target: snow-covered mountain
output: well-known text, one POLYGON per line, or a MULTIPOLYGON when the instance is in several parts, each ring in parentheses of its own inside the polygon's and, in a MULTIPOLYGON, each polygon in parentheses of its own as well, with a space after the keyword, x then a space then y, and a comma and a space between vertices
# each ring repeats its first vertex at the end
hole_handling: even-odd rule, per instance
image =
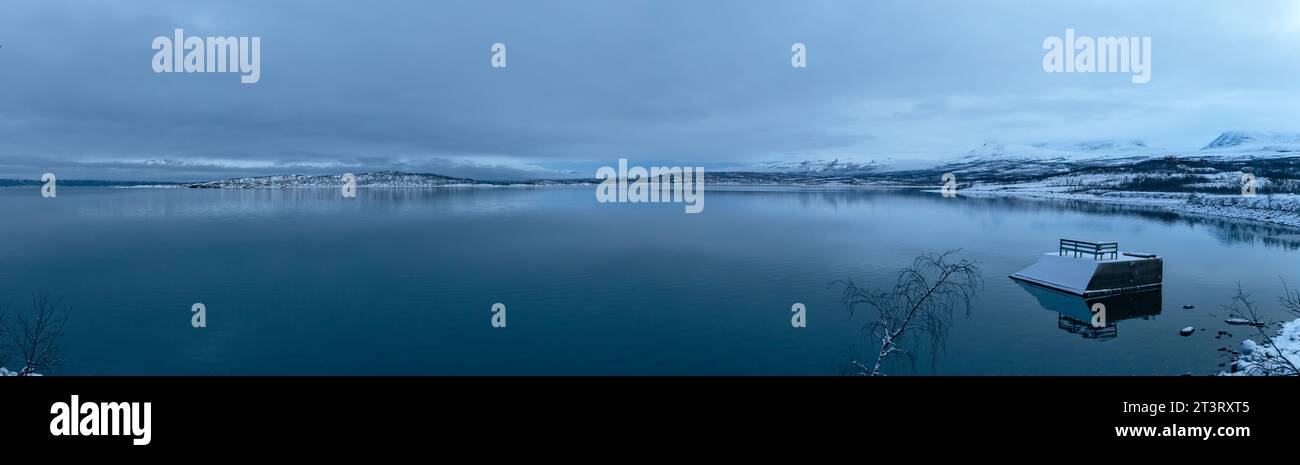
MULTIPOLYGON (((201 188, 288 188, 311 187, 338 187, 342 185, 341 175, 275 175, 269 176, 251 177, 187 184, 182 187, 201 188)), ((363 187, 421 187, 484 184, 478 181, 432 174, 410 173, 394 171, 382 171, 378 172, 356 174, 356 185, 363 187)))
POLYGON ((1135 140, 1096 140, 1076 143, 1052 143, 1012 144, 993 142, 987 143, 966 153, 958 162, 976 162, 994 160, 1017 161, 1030 161, 1043 163, 1076 162, 1115 160, 1125 160, 1158 156, 1166 152, 1163 149, 1152 147, 1141 141, 1135 140))
POLYGON ((775 173, 802 177, 851 178, 906 181, 927 176, 934 171, 988 175, 999 174, 1014 177, 1036 176, 1043 174, 1065 172, 1079 165, 1122 165, 1169 154, 1165 149, 1150 146, 1141 140, 1103 139, 1068 143, 1012 143, 990 142, 977 147, 954 159, 930 162, 887 159, 883 162, 876 160, 865 161, 845 159, 766 162, 757 166, 752 171, 763 173, 775 173))
POLYGON ((1300 154, 1300 134, 1292 133, 1278 133, 1232 131, 1223 133, 1200 150, 1203 154, 1212 155, 1252 154, 1258 155, 1284 154, 1288 156, 1300 154))
POLYGON ((771 161, 760 163, 753 167, 753 171, 760 172, 768 172, 820 176, 834 176, 875 173, 890 170, 890 165, 874 160, 836 159, 826 160, 771 161))
POLYGON ((1049 164, 1113 165, 1169 156, 1183 157, 1236 158, 1259 158, 1300 156, 1300 133, 1278 133, 1231 131, 1221 134, 1198 151, 1192 152, 1175 152, 1152 146, 1137 140, 1103 140, 1073 143, 1050 143, 1020 144, 986 143, 952 162, 957 164, 1002 161, 1014 161, 1049 164))
MULTIPOLYGON (((984 181, 1020 181, 1092 170, 1128 167, 1132 170, 1142 171, 1154 167, 1150 162, 1168 159, 1201 159, 1229 163, 1252 162, 1300 157, 1300 134, 1226 132, 1199 151, 1176 152, 1150 145, 1140 140, 1124 139, 1103 139, 1078 142, 1050 143, 1015 143, 989 142, 970 150, 960 157, 936 163, 921 169, 896 169, 884 165, 853 175, 858 178, 871 177, 879 180, 911 183, 927 181, 938 173, 954 173, 961 179, 984 181)), ((801 169, 785 171, 789 173, 819 175, 801 169)))

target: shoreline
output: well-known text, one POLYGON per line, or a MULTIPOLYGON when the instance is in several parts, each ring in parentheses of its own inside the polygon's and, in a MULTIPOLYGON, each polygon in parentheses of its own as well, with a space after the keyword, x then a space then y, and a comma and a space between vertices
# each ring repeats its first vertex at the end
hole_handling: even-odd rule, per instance
POLYGON ((1280 322, 1276 331, 1271 337, 1273 346, 1269 346, 1256 342, 1252 337, 1242 341, 1240 354, 1234 357, 1230 371, 1220 371, 1218 376, 1295 376, 1289 366, 1300 365, 1300 318, 1287 322, 1280 322), (1281 360, 1286 359, 1290 364, 1281 360))
POLYGON ((1144 207, 1177 214, 1205 218, 1239 220, 1289 228, 1300 232, 1300 213, 1294 209, 1300 209, 1300 196, 1287 195, 1270 198, 1262 195, 1248 198, 1240 196, 1184 193, 1118 191, 1106 191, 1101 194, 1066 192, 1017 188, 1013 185, 981 186, 957 190, 957 195, 973 197, 1010 197, 1043 201, 1078 201, 1109 205, 1144 207), (1256 208, 1249 206, 1260 203, 1270 204, 1277 200, 1280 207, 1291 207, 1286 210, 1278 208, 1256 208), (1191 196, 1198 196, 1211 203, 1196 204, 1187 202, 1191 196), (1244 204, 1236 199, 1247 199, 1244 204))
MULTIPOLYGON (((1149 208, 1165 212, 1201 218, 1235 220, 1294 229, 1300 234, 1300 195, 1291 194, 1270 196, 1260 195, 1250 197, 1235 195, 1159 192, 1093 190, 1089 192, 1070 192, 1060 188, 1029 184, 979 184, 958 189, 955 195, 970 197, 1002 197, 1041 201, 1077 201, 1097 204, 1149 208), (1198 203, 1188 202, 1194 198, 1198 203)), ((938 193, 934 186, 924 186, 897 184, 858 184, 838 183, 816 184, 754 183, 720 183, 712 186, 721 190, 742 191, 749 188, 768 189, 788 189, 800 191, 818 191, 915 190, 938 193)), ((449 188, 461 189, 484 188, 564 188, 587 187, 597 184, 580 182, 557 183, 453 183, 437 185, 364 185, 356 188, 404 189, 449 188)), ((114 186, 66 186, 70 188, 84 187, 120 189, 197 189, 201 190, 294 189, 336 189, 340 186, 307 185, 291 186, 224 186, 198 187, 187 185, 141 184, 114 186)), ((17 188, 31 186, 4 186, 17 188)), ((1300 242, 1300 235, 1296 236, 1295 241, 1300 242)))

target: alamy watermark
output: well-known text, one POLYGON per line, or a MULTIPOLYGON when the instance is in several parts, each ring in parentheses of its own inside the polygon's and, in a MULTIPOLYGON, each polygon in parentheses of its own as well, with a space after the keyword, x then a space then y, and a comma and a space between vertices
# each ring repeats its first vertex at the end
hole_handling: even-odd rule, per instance
POLYGON ((344 173, 341 178, 342 182, 341 191, 342 198, 356 198, 356 176, 352 173, 344 173))
POLYGON ((1111 36, 1095 37, 1077 36, 1074 29, 1066 29, 1064 38, 1057 36, 1049 36, 1043 42, 1042 48, 1047 51, 1043 58, 1042 66, 1046 73, 1132 73, 1131 82, 1135 84, 1145 84, 1151 80, 1151 65, 1152 41, 1150 36, 1117 37, 1111 36))
POLYGON ((202 303, 194 303, 191 308, 192 315, 191 324, 193 328, 206 328, 206 306, 202 303))
POLYGON ((491 327, 496 328, 507 328, 506 307, 503 303, 493 303, 490 309, 492 315, 490 321, 491 327))
POLYGON ((154 73, 213 73, 220 72, 241 73, 240 82, 244 84, 257 83, 260 79, 260 37, 232 36, 203 38, 196 36, 186 37, 183 29, 178 28, 174 30, 174 37, 158 36, 152 41, 152 48, 157 51, 153 56, 152 66, 154 73))
POLYGON ((53 415, 48 429, 52 436, 125 436, 131 438, 133 445, 148 445, 151 441, 151 402, 82 402, 79 395, 73 394, 68 402, 56 402, 51 405, 49 413, 53 415))
POLYGON ((955 175, 948 171, 941 176, 942 185, 940 191, 943 197, 947 198, 956 197, 958 187, 955 175))
POLYGON ((41 190, 41 194, 43 198, 54 198, 57 196, 56 183, 56 176, 52 173, 47 173, 42 174, 41 180, 43 183, 41 190))
POLYGON ((596 190, 597 201, 601 203, 685 203, 685 213, 692 214, 701 212, 704 207, 704 167, 652 167, 648 169, 640 166, 628 167, 628 159, 619 159, 617 169, 608 166, 599 168, 596 172, 596 178, 601 181, 596 190))
POLYGON ((507 68, 507 49, 504 43, 497 42, 492 44, 490 49, 491 51, 491 67, 495 69, 502 69, 507 68))
POLYGON ((1104 304, 1100 302, 1095 302, 1090 308, 1091 318, 1090 322, 1092 327, 1097 328, 1103 328, 1107 326, 1106 313, 1106 308, 1104 304))

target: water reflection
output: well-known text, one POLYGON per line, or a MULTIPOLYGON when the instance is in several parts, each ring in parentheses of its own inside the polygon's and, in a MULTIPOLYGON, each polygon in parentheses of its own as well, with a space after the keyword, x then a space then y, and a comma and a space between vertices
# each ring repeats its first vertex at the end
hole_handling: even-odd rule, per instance
POLYGON ((1280 234, 1275 236, 1268 236, 1263 238, 1263 243, 1273 247, 1281 247, 1290 250, 1300 250, 1300 234, 1280 234))
POLYGON ((1107 340, 1118 337, 1118 322, 1135 318, 1150 319, 1160 314, 1162 310, 1162 289, 1100 297, 1084 298, 1076 295, 1068 294, 1032 284, 1015 281, 1033 296, 1043 308, 1058 313, 1058 328, 1087 339, 1107 340), (1099 303, 1105 306, 1105 325, 1094 325, 1092 307, 1099 303))
POLYGON ((1296 236, 1296 228, 1281 225, 1237 219, 1175 213, 1155 206, 1114 204, 1072 199, 1044 199, 994 196, 943 198, 937 193, 918 190, 888 190, 872 188, 817 188, 742 186, 715 187, 710 193, 716 195, 751 193, 759 192, 771 196, 783 196, 795 199, 803 206, 827 205, 834 208, 859 206, 886 197, 928 199, 948 205, 960 204, 962 209, 968 213, 981 213, 1000 214, 1008 209, 1031 213, 1037 212, 1050 213, 1064 210, 1108 217, 1119 215, 1135 217, 1153 221, 1166 225, 1184 225, 1190 228, 1201 226, 1222 244, 1229 246, 1252 246, 1257 245, 1288 250, 1300 250, 1300 236, 1296 236))

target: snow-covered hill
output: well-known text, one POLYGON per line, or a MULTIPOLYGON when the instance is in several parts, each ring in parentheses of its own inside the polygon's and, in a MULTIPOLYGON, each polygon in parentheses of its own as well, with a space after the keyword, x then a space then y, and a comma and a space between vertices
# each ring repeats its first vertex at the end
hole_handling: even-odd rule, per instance
POLYGON ((848 160, 844 159, 770 162, 759 165, 754 171, 792 174, 804 176, 852 176, 909 177, 917 173, 928 173, 935 170, 981 176, 999 174, 1015 178, 1064 174, 1082 168, 1126 165, 1165 157, 1238 160, 1300 156, 1300 134, 1232 131, 1223 133, 1198 151, 1173 151, 1131 139, 1101 139, 1078 142, 1007 143, 1003 142, 988 142, 955 158, 929 164, 922 168, 904 168, 908 163, 848 160))
POLYGON ((1099 140, 1075 143, 1063 143, 1010 144, 993 142, 985 144, 968 152, 965 156, 957 159, 956 163, 967 163, 998 160, 1015 161, 1028 161, 1040 163, 1067 163, 1121 161, 1159 156, 1167 152, 1163 149, 1152 147, 1141 141, 1131 140, 1099 140))
POLYGON ((1212 156, 1224 156, 1243 155, 1266 156, 1274 154, 1292 156, 1300 154, 1300 134, 1290 133, 1276 133, 1231 131, 1224 133, 1200 149, 1201 153, 1212 156))
POLYGON ((761 163, 753 167, 753 171, 760 172, 770 172, 807 175, 839 176, 846 175, 876 173, 890 170, 890 165, 875 160, 837 159, 827 160, 770 161, 761 163))
MULTIPOLYGON (((187 184, 181 187, 202 188, 291 188, 314 187, 338 187, 342 185, 341 175, 274 175, 269 176, 238 178, 216 181, 187 184)), ((425 187, 481 184, 480 182, 468 179, 451 177, 434 174, 408 173, 393 171, 356 174, 356 185, 363 187, 425 187)))

